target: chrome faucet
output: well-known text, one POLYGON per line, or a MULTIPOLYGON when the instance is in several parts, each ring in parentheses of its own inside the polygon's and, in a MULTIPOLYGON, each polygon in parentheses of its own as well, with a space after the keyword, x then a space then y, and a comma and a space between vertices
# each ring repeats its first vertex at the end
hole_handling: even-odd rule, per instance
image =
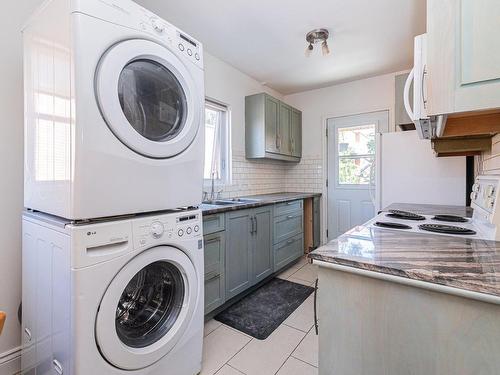
POLYGON ((220 198, 220 194, 221 194, 223 190, 215 191, 215 177, 216 173, 212 171, 211 176, 211 187, 210 194, 204 190, 203 195, 203 201, 207 200, 209 202, 214 202, 215 200, 220 198))

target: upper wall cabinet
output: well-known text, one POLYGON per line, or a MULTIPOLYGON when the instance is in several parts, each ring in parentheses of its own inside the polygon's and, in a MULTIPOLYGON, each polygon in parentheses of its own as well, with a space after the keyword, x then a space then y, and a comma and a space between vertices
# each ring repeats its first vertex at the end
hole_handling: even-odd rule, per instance
POLYGON ((299 162, 302 154, 302 112, 264 93, 245 97, 245 121, 246 157, 250 159, 274 159, 295 162, 299 162))
POLYGON ((427 0, 427 13, 428 55, 427 59, 428 65, 426 70, 428 74, 428 115, 450 114, 473 111, 479 111, 500 108, 500 0, 427 0))

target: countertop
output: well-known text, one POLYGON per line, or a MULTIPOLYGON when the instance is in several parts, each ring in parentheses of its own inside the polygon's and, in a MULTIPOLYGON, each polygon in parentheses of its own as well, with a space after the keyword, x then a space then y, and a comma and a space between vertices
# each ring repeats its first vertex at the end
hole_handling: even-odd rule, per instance
MULTIPOLYGON (((334 240, 310 253, 310 258, 328 263, 407 278, 490 295, 500 298, 500 242, 426 234, 421 234, 372 228, 362 225, 354 228, 334 240)), ((465 207, 430 205, 393 204, 386 209, 403 209, 422 214, 456 214, 470 216, 470 209, 465 207)))
POLYGON ((243 199, 252 199, 252 202, 238 203, 227 205, 221 205, 203 204, 199 206, 203 215, 207 215, 250 208, 253 208, 271 204, 290 201, 299 199, 303 199, 321 196, 321 193, 290 192, 286 193, 276 193, 247 196, 237 197, 243 199))

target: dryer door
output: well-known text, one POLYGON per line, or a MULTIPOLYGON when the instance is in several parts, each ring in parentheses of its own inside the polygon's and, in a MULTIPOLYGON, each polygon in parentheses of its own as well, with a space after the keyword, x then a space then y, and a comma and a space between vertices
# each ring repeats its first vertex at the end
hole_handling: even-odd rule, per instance
MULTIPOLYGON (((111 131, 125 146, 144 156, 152 158, 168 158, 183 152, 193 141, 201 125, 203 110, 203 91, 198 88, 190 71, 178 57, 167 48, 149 40, 134 39, 119 43, 110 48, 102 57, 96 72, 95 87, 97 100, 102 114, 111 131)), ((199 69, 193 66, 189 69, 199 69)))
POLYGON ((126 264, 112 280, 103 297, 97 314, 95 331, 97 343, 101 353, 108 362, 120 369, 133 370, 144 368, 154 363, 170 352, 189 327, 198 298, 198 280, 193 264, 187 256, 179 249, 167 246, 159 246, 143 252, 126 264))

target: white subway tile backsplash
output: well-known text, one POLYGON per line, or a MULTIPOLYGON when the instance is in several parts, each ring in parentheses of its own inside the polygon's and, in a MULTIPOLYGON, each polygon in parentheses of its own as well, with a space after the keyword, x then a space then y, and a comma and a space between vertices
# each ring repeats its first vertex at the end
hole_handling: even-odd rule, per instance
MULTIPOLYGON (((239 196, 285 192, 322 192, 323 182, 323 175, 322 158, 317 158, 303 157, 300 163, 296 164, 289 164, 278 161, 264 160, 247 160, 243 154, 233 152, 232 163, 232 182, 216 189, 223 189, 221 196, 227 198, 231 198, 239 196)), ((205 191, 210 190, 210 184, 205 184, 205 191)))

